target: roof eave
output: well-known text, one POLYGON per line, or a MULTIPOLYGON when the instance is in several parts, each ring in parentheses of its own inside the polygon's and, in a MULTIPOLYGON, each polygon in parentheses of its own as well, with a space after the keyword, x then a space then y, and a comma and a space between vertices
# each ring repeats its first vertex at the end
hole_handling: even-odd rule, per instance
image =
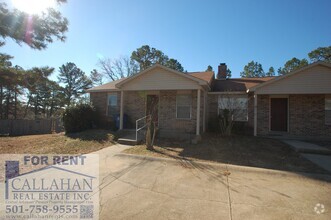
POLYGON ((215 91, 217 92, 208 92, 208 94, 248 94, 244 91, 217 91, 219 92, 215 91))
POLYGON ((331 68, 331 64, 322 61, 318 61, 314 63, 313 63, 301 68, 291 72, 285 75, 279 76, 255 86, 247 90, 247 92, 254 92, 258 89, 260 88, 268 85, 278 81, 289 77, 298 73, 316 66, 319 65, 325 66, 331 68))
POLYGON ((120 89, 122 85, 132 80, 149 71, 153 69, 158 67, 166 70, 177 74, 182 76, 183 77, 190 79, 198 83, 203 86, 204 85, 208 85, 208 82, 205 81, 181 72, 174 70, 159 64, 154 64, 154 65, 146 69, 141 72, 126 79, 116 84, 115 87, 120 89))
POLYGON ((104 92, 116 92, 121 90, 117 89, 101 89, 99 90, 86 90, 87 93, 104 92))

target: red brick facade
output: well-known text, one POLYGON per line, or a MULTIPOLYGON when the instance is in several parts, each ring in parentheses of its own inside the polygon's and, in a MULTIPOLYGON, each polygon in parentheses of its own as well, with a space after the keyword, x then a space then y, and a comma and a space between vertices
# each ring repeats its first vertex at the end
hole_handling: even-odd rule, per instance
POLYGON ((207 100, 208 100, 207 104, 208 108, 207 115, 207 121, 216 119, 218 116, 218 99, 219 95, 217 94, 208 94, 207 100))
POLYGON ((94 106, 97 110, 101 117, 102 117, 101 120, 103 127, 108 127, 108 124, 112 122, 114 120, 112 116, 108 116, 107 110, 108 106, 108 94, 117 94, 117 105, 115 113, 119 114, 120 98, 120 92, 108 92, 110 93, 102 92, 93 92, 95 93, 90 93, 90 99, 94 106))
POLYGON ((269 132, 269 95, 258 95, 257 98, 257 134, 260 135, 267 135, 269 132))
POLYGON ((325 120, 325 95, 289 95, 289 104, 290 134, 294 135, 305 136, 331 136, 331 125, 326 125, 325 120))
MULTIPOLYGON (((289 95, 289 130, 288 134, 295 136, 331 136, 331 125, 325 125, 325 95, 289 95)), ((160 91, 156 93, 159 94, 159 130, 186 133, 190 133, 194 134, 196 130, 197 96, 197 91, 192 89, 192 115, 191 119, 176 119, 176 97, 177 91, 173 90, 167 91, 160 91)), ((129 128, 134 128, 136 120, 145 116, 146 106, 146 92, 126 91, 124 94, 124 112, 128 117, 128 124, 129 128)), ((257 104, 257 135, 270 135, 270 95, 258 95, 257 104)), ((109 93, 96 92, 91 94, 91 101, 103 117, 103 122, 108 123, 112 121, 112 117, 107 115, 107 97, 109 93)), ((217 117, 218 94, 210 94, 207 96, 206 119, 206 127, 209 119, 217 117)), ((248 94, 248 125, 253 132, 254 122, 254 98, 253 94, 248 94)), ((203 112, 204 96, 202 91, 201 96, 200 116, 201 120, 200 127, 202 133, 203 121, 203 112)), ((118 115, 120 110, 120 92, 115 92, 118 97, 118 115)))
MULTIPOLYGON (((191 119, 176 119, 176 99, 177 91, 173 90, 164 90, 162 91, 152 92, 151 94, 159 94, 159 129, 165 131, 177 132, 184 133, 192 133, 192 134, 196 132, 197 108, 197 90, 191 90, 192 97, 191 112, 191 119)), ((146 114, 146 95, 150 93, 142 91, 124 91, 124 112, 128 117, 128 128, 135 128, 135 124, 136 120, 145 116, 146 114)), ((107 116, 107 93, 99 93, 91 93, 91 100, 93 104, 102 115, 105 121, 111 121, 111 117, 107 116)), ((202 132, 203 124, 203 109, 204 99, 203 92, 201 92, 200 107, 200 132, 202 132)), ((118 114, 120 107, 120 92, 117 92, 118 96, 118 114)))
MULTIPOLYGON (((288 117, 289 121, 289 130, 288 134, 295 136, 312 136, 331 137, 331 125, 325 125, 325 95, 288 95, 289 101, 289 113, 288 117)), ((267 135, 270 133, 269 129, 270 115, 270 95, 258 95, 258 108, 257 115, 258 113, 257 124, 257 135, 267 135)))

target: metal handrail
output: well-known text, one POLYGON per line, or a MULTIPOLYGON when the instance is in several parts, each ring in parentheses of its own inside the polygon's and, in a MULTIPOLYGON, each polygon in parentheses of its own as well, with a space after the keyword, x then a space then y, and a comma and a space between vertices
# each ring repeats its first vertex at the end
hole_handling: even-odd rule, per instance
POLYGON ((141 118, 136 120, 136 141, 138 141, 138 131, 139 131, 146 127, 147 125, 147 123, 145 123, 142 127, 138 128, 139 124, 139 121, 146 119, 152 115, 148 115, 146 116, 145 116, 141 118))

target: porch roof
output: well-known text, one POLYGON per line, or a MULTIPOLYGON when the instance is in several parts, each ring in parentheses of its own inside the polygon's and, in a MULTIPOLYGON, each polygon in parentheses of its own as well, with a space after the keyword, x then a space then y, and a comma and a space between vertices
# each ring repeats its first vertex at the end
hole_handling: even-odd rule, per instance
POLYGON ((197 85, 192 87, 196 88, 199 86, 204 86, 208 87, 214 78, 214 71, 202 72, 193 72, 185 73, 179 72, 158 64, 157 64, 133 76, 125 78, 110 82, 100 86, 97 86, 87 90, 88 93, 96 92, 120 91, 125 84, 133 84, 140 85, 141 89, 144 89, 144 86, 146 86, 146 90, 150 90, 149 85, 141 85, 143 84, 141 79, 144 75, 148 76, 148 72, 149 73, 156 70, 162 70, 169 75, 165 76, 167 77, 159 78, 157 77, 149 79, 151 84, 155 85, 159 83, 163 85, 169 85, 169 88, 174 89, 189 89, 190 86, 187 86, 185 82, 188 82, 192 84, 197 85), (172 77, 178 77, 174 80, 179 83, 175 86, 173 81, 166 81, 172 77))
POLYGON ((99 92, 116 91, 120 91, 118 90, 120 89, 116 88, 116 84, 126 79, 127 78, 121 78, 123 79, 116 80, 102 85, 91 88, 85 91, 89 92, 87 93, 94 92, 99 92))

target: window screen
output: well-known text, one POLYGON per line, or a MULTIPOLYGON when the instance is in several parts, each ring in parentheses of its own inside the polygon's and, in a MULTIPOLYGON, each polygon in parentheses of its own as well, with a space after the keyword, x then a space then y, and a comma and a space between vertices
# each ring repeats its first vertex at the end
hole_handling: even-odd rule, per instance
POLYGON ((108 115, 111 116, 117 113, 118 113, 117 110, 118 109, 117 106, 118 106, 117 103, 117 94, 109 94, 108 97, 108 115))
POLYGON ((181 119, 190 119, 191 117, 191 110, 192 96, 190 95, 177 95, 176 100, 176 118, 181 119))

